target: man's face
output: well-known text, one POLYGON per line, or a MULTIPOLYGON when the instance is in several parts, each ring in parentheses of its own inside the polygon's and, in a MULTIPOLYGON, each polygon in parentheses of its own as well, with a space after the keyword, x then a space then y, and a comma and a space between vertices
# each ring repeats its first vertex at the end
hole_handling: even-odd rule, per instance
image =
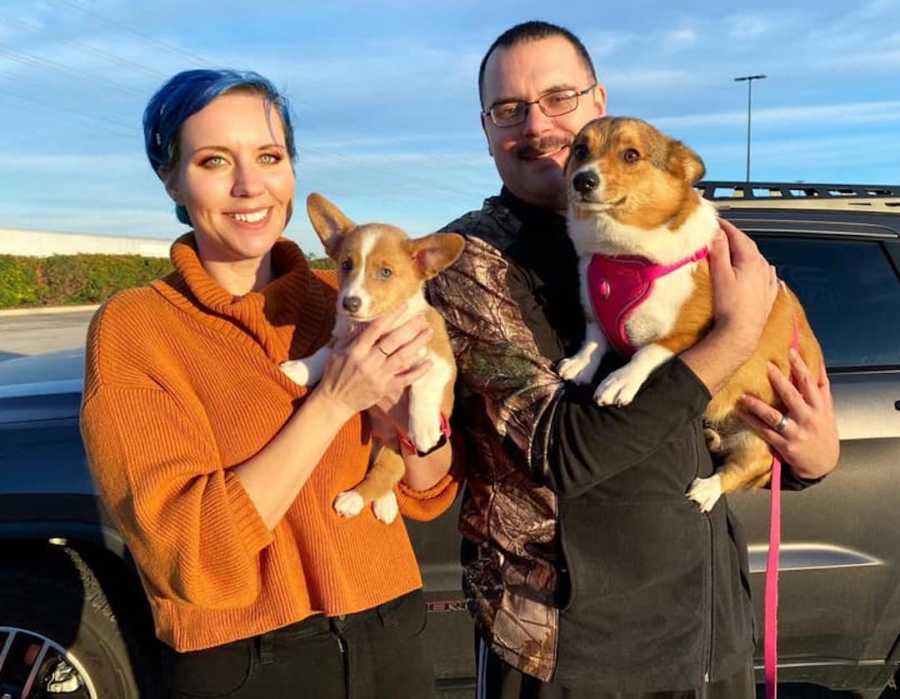
MULTIPOLYGON (((566 207, 564 168, 572 139, 586 123, 605 114, 605 90, 599 84, 594 90, 580 97, 578 107, 570 113, 555 117, 546 117, 537 104, 530 105, 524 123, 509 127, 497 127, 488 116, 482 116, 482 125, 499 174, 506 187, 519 198, 533 205, 562 210, 566 207)), ((548 93, 563 89, 583 90, 594 82, 587 67, 573 46, 563 36, 552 36, 544 39, 525 41, 508 48, 498 48, 491 54, 485 67, 483 93, 485 111, 500 102, 511 100, 533 101, 548 93)))

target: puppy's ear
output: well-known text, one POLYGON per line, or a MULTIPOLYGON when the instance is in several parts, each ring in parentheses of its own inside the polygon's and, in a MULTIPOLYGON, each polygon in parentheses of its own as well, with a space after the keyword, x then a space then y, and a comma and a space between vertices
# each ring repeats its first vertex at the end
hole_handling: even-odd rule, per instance
POLYGON ((311 193, 307 199, 307 212, 314 229, 322 242, 328 255, 333 258, 337 253, 342 236, 357 226, 339 210, 340 209, 323 196, 317 193, 311 193))
POLYGON ((702 179, 705 175, 705 166, 701 158, 694 151, 678 141, 674 141, 669 152, 668 167, 669 171, 673 174, 680 177, 692 185, 702 179))
POLYGON ((423 278, 430 279, 454 263, 462 252, 465 246, 465 239, 461 235, 454 233, 437 233, 420 238, 408 241, 409 250, 423 278))

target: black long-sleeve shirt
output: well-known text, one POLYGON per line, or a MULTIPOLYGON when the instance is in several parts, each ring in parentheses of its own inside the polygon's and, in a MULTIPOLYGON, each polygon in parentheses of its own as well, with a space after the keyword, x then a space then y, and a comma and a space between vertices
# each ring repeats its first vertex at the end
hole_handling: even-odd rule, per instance
MULTIPOLYGON (((555 676, 566 686, 587 685, 615 690, 651 691, 694 688, 737 672, 747 662, 753 646, 746 548, 724 497, 707 516, 684 496, 694 478, 712 475, 713 465, 702 435, 702 414, 710 396, 705 386, 677 356, 657 369, 627 408, 597 407, 590 388, 564 383, 554 371, 557 361, 576 352, 585 336, 576 259, 562 216, 526 205, 505 191, 446 228, 467 235, 467 247, 459 261, 429 284, 429 297, 446 319, 458 366, 456 429, 465 438, 467 487, 459 522, 464 539, 464 586, 476 620, 497 654, 513 666, 545 680, 555 676)), ((612 353, 603 359, 598 379, 623 362, 612 353)))

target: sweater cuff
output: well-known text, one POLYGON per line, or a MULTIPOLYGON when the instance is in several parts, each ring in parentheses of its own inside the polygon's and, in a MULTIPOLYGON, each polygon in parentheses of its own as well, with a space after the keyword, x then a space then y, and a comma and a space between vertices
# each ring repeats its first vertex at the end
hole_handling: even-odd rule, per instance
POLYGON ((272 542, 274 538, 273 532, 269 530, 246 491, 239 478, 233 473, 225 471, 225 486, 238 535, 252 557, 255 556, 272 542))
POLYGON ((457 493, 459 481, 452 468, 449 472, 433 486, 426 490, 414 490, 401 481, 397 486, 399 507, 403 515, 409 518, 420 521, 431 521, 443 513, 452 505, 457 493))

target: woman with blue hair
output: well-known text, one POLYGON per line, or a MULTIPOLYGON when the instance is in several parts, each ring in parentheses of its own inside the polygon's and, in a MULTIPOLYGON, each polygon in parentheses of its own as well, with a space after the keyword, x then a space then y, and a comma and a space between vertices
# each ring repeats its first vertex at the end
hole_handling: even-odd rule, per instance
MULTIPOLYGON (((398 408, 397 396, 428 369, 418 356, 431 331, 419 316, 389 331, 397 315, 377 321, 335 351, 320 382, 312 388, 297 386, 279 371, 281 362, 311 355, 331 338, 337 289, 333 272, 313 272, 296 244, 282 237, 293 207, 296 153, 287 102, 268 80, 254 73, 225 70, 191 70, 172 77, 151 99, 143 116, 147 157, 175 204, 178 219, 193 228, 171 246, 173 273, 144 287, 118 293, 99 310, 90 327, 81 425, 90 465, 101 496, 137 564, 154 617, 156 633, 165 644, 163 675, 170 697, 431 697, 432 671, 424 636, 425 614, 419 570, 401 517, 388 525, 376 520, 369 509, 352 519, 341 519, 331 507, 335 496, 362 479, 370 458, 371 430, 361 413, 370 408, 398 408)), ((406 455, 406 474, 396 493, 403 515, 428 520, 449 508, 459 484, 449 471, 451 447, 444 445, 424 456, 406 455)), ((382 410, 381 431, 390 422, 382 410)))

